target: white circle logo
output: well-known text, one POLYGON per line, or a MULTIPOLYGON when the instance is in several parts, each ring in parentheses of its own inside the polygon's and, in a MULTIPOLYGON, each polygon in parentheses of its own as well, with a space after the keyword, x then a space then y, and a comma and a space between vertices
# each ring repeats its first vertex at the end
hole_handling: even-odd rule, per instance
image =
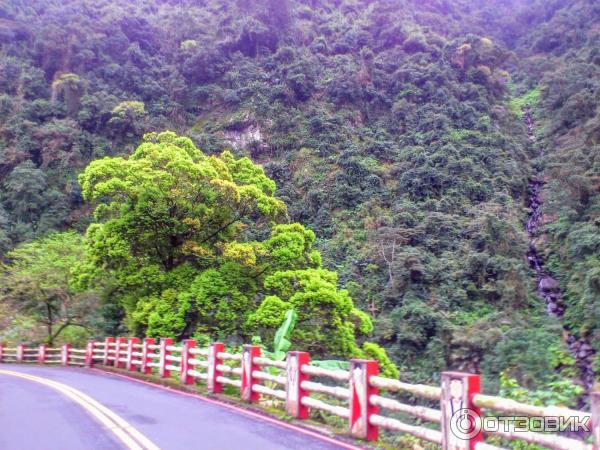
POLYGON ((450 421, 450 429, 454 436, 460 439, 465 440, 471 439, 479 434, 482 428, 479 415, 474 411, 470 409, 460 409, 453 414, 450 421))

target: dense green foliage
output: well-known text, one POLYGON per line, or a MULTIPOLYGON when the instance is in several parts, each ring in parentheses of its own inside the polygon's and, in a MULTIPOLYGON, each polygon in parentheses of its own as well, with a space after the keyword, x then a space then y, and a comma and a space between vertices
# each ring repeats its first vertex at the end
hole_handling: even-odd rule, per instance
MULTIPOLYGON (((83 238, 75 232, 51 234, 40 240, 20 245, 8 254, 11 264, 0 273, 0 300, 12 308, 17 313, 17 322, 20 315, 34 320, 25 325, 24 334, 33 340, 41 340, 51 345, 71 328, 78 327, 92 330, 96 325, 94 312, 97 311, 98 295, 92 290, 80 290, 75 287, 74 269, 87 257, 83 238)), ((0 332, 0 337, 8 338, 0 332)))
POLYGON ((543 167, 549 180, 544 189, 547 223, 539 240, 546 245, 548 264, 567 291, 567 324, 600 343, 600 251, 598 179, 599 7, 592 0, 241 0, 233 1, 11 0, 0 9, 0 253, 56 229, 88 230, 91 260, 77 271, 77 289, 93 285, 102 292, 103 331, 182 335, 238 336, 241 340, 259 332, 269 342, 291 307, 298 315, 293 344, 325 354, 382 354, 374 343, 359 347, 355 336, 370 334, 408 378, 431 381, 442 368, 483 371, 488 389, 498 389, 500 372, 531 388, 572 375, 573 361, 567 356, 558 320, 547 317, 525 257, 528 244, 523 228, 528 178, 536 167, 543 167), (521 107, 534 105, 539 137, 547 156, 540 160, 523 127, 521 107), (159 133, 168 128, 187 138, 159 133), (84 197, 97 207, 92 215, 84 197))
MULTIPOLYGON (((544 188, 545 204, 545 226, 540 239, 545 242, 546 254, 550 267, 558 277, 565 291, 566 305, 565 323, 580 337, 585 337, 597 347, 600 337, 600 112, 597 106, 600 99, 600 33, 597 28, 600 6, 595 2, 575 2, 570 7, 557 11, 548 22, 524 42, 534 42, 534 48, 545 52, 545 60, 541 62, 538 55, 532 55, 522 61, 523 89, 531 87, 540 92, 533 111, 539 127, 538 142, 545 150, 545 157, 533 161, 544 169, 547 176, 547 183, 544 188)), ((596 359, 596 370, 600 369, 600 359, 596 359)))

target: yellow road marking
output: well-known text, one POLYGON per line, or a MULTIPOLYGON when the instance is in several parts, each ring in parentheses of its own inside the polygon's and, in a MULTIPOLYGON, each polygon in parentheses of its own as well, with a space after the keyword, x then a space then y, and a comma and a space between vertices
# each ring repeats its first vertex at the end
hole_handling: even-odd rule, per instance
POLYGON ((67 385, 55 381, 24 373, 5 370, 0 369, 0 374, 10 375, 40 383, 53 388, 68 397, 81 406, 117 436, 129 450, 159 450, 161 449, 121 417, 103 405, 87 395, 67 385))

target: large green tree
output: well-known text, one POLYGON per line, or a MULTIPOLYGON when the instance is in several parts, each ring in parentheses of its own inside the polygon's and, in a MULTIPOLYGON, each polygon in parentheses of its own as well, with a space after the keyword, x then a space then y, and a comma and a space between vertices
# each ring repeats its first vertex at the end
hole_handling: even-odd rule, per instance
POLYGON ((95 221, 88 229, 89 261, 81 273, 82 278, 105 280, 107 275, 112 277, 112 297, 125 311, 127 325, 137 334, 181 337, 201 334, 216 337, 247 339, 256 331, 272 332, 283 322, 286 311, 293 307, 298 311, 300 326, 296 329, 297 345, 320 353, 344 356, 362 356, 362 352, 357 344, 357 335, 371 333, 373 326, 368 316, 356 309, 347 291, 337 289, 337 274, 321 269, 321 255, 313 248, 315 234, 298 223, 288 223, 286 205, 274 196, 275 183, 265 175, 263 169, 245 157, 237 159, 227 150, 218 156, 207 156, 195 147, 191 140, 171 132, 146 134, 143 142, 129 158, 105 158, 92 162, 79 177, 84 197, 95 204, 95 221))

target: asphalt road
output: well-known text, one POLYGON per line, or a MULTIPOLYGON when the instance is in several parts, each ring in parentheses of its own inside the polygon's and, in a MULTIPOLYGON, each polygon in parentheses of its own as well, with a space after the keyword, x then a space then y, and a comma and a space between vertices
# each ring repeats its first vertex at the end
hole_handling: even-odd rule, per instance
MULTIPOLYGON (((166 450, 269 450, 298 449, 331 450, 353 447, 322 439, 285 425, 272 422, 225 406, 98 371, 86 369, 47 367, 28 365, 0 364, 0 370, 19 372, 66 385, 92 398, 127 422, 130 427, 143 435, 157 447, 166 450)), ((45 384, 0 372, 0 450, 67 450, 90 449, 107 450, 128 448, 108 426, 63 392, 45 384)))

